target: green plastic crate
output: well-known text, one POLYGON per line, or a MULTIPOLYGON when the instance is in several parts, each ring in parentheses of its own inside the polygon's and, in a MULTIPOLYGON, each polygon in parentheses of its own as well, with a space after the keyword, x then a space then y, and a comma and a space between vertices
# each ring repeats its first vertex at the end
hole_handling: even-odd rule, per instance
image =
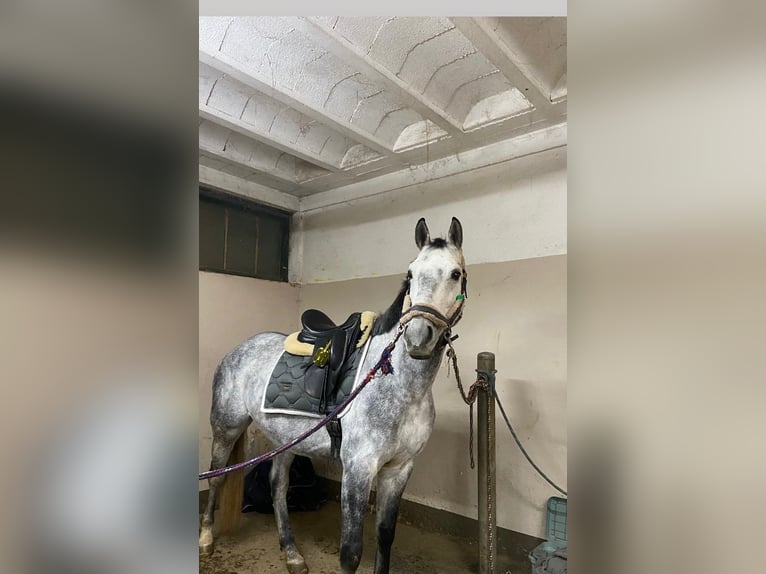
POLYGON ((546 532, 546 536, 547 540, 536 547, 529 555, 529 559, 532 565, 532 572, 534 573, 534 568, 538 561, 547 555, 567 545, 567 500, 559 497, 550 497, 547 503, 546 532))

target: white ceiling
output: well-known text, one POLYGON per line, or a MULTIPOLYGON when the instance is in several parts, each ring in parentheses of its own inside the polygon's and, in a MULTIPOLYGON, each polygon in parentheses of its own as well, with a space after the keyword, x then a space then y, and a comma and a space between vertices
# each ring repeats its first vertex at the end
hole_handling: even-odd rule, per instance
POLYGON ((201 179, 223 182, 219 187, 233 187, 289 198, 298 206, 298 199, 450 156, 566 122, 566 18, 315 17, 202 17, 199 24, 199 158, 201 179))

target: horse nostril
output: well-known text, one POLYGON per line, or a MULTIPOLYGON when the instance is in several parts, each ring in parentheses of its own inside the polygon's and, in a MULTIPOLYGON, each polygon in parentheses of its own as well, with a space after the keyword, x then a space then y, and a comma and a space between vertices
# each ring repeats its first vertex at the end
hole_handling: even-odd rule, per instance
POLYGON ((433 337, 433 329, 431 326, 427 326, 428 340, 431 340, 433 337))

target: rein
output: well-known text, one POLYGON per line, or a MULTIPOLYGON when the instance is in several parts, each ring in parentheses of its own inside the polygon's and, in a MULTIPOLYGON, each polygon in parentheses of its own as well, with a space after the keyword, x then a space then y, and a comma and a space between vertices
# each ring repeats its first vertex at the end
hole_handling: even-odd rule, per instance
POLYGON ((365 377, 343 402, 338 405, 324 418, 313 427, 290 441, 268 452, 246 461, 197 474, 199 480, 213 478, 265 462, 293 447, 309 437, 325 426, 347 407, 375 376, 379 370, 384 375, 394 372, 391 362, 391 354, 403 332, 403 326, 400 326, 393 340, 384 349, 379 360, 369 371, 365 377))
POLYGON ((346 398, 312 428, 284 444, 252 459, 217 469, 213 469, 198 474, 198 479, 203 480, 217 477, 268 461, 300 443, 334 420, 358 395, 376 375, 379 371, 385 375, 393 372, 393 367, 391 363, 391 354, 404 331, 405 325, 414 318, 418 316, 425 317, 444 330, 442 337, 450 349, 454 353, 451 343, 457 336, 451 338, 451 329, 462 317, 462 312, 467 294, 467 274, 463 265, 461 292, 457 297, 446 314, 442 314, 438 309, 426 303, 412 304, 408 288, 404 301, 398 329, 394 338, 384 349, 379 360, 369 371, 365 377, 360 383, 346 398))

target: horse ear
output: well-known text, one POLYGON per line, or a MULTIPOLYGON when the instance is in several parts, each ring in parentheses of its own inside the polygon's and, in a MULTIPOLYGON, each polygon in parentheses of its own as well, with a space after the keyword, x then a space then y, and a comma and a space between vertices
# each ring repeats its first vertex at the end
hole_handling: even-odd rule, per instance
POLYGON ((457 218, 453 217, 449 230, 448 235, 449 240, 459 249, 462 247, 463 235, 462 226, 460 222, 457 218))
POLYGON ((430 242, 430 236, 428 228, 426 224, 425 218, 420 218, 416 225, 415 234, 415 241, 418 248, 421 249, 430 242))

